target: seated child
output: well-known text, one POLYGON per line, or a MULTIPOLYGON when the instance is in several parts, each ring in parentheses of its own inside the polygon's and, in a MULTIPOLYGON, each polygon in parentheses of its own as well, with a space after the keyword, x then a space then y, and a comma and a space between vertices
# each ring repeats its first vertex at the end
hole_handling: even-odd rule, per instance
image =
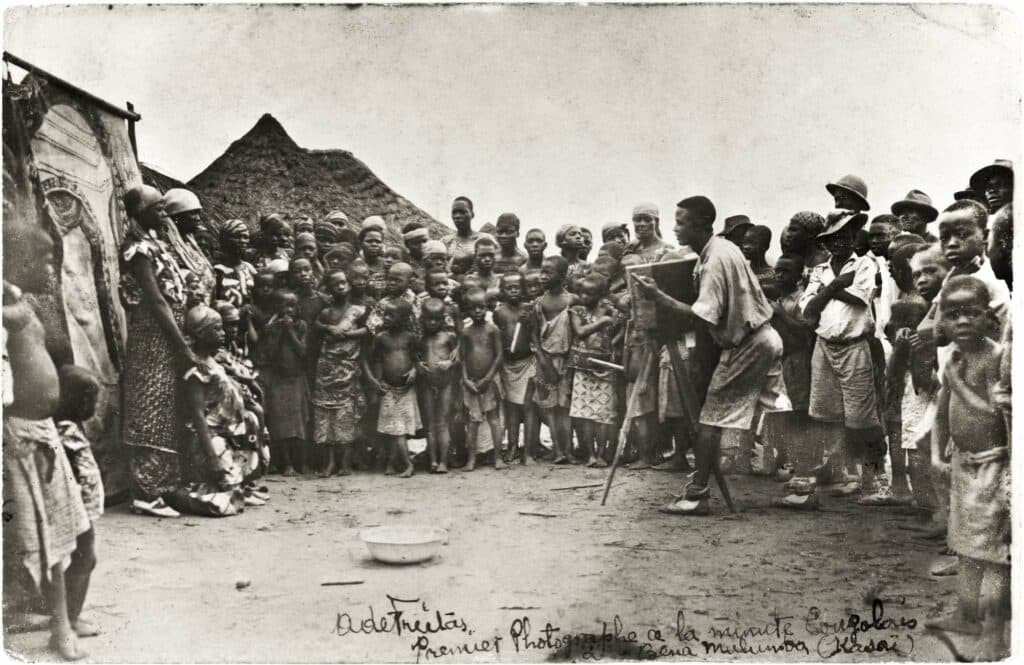
POLYGON ((336 271, 328 274, 323 284, 331 300, 318 316, 311 333, 310 349, 318 349, 312 396, 314 440, 316 444, 328 447, 320 477, 330 477, 336 471, 336 460, 340 460, 339 475, 349 475, 351 471, 351 456, 353 444, 360 435, 360 423, 365 407, 365 395, 362 383, 361 348, 368 331, 365 326, 366 308, 349 300, 349 282, 344 272, 336 271))
POLYGON ((413 476, 413 467, 407 447, 407 438, 415 435, 422 425, 414 387, 416 374, 415 361, 417 338, 411 331, 412 305, 400 298, 390 298, 383 307, 383 327, 372 339, 370 351, 364 358, 364 371, 369 385, 380 395, 379 412, 376 427, 377 433, 388 438, 390 443, 386 475, 393 475, 396 471, 395 464, 400 461, 404 467, 399 477, 407 478, 413 476))
POLYGON ((618 415, 615 388, 616 377, 610 369, 591 369, 584 358, 592 358, 610 362, 612 357, 612 340, 617 317, 613 305, 604 298, 607 287, 606 277, 596 273, 584 277, 582 281, 581 304, 572 306, 570 312, 573 335, 572 351, 575 362, 570 412, 581 448, 589 455, 588 467, 605 467, 604 448, 618 415))
MULTIPOLYGON (((240 386, 230 378, 214 357, 223 344, 224 336, 221 318, 214 309, 198 305, 186 314, 185 329, 198 362, 184 374, 185 401, 191 418, 187 428, 193 438, 185 464, 186 478, 204 488, 200 493, 205 494, 208 487, 216 492, 241 492, 241 486, 259 469, 259 456, 256 444, 259 425, 255 415, 246 410, 240 386)), ((230 506, 214 506, 215 514, 233 514, 239 511, 233 495, 230 506)), ((245 495, 245 505, 263 505, 264 499, 245 495)))
POLYGON ((421 304, 421 326, 424 334, 419 346, 418 357, 422 360, 417 364, 419 383, 424 405, 424 416, 426 423, 431 473, 447 473, 448 452, 450 443, 449 421, 453 405, 453 398, 456 393, 459 352, 459 337, 453 328, 446 327, 445 322, 448 315, 443 301, 431 296, 421 304))
POLYGON ((948 546, 958 555, 960 584, 957 608, 952 616, 927 625, 937 628, 962 632, 976 630, 980 621, 982 635, 978 656, 985 661, 1001 660, 1009 655, 1003 632, 1010 608, 1010 463, 1009 442, 1001 413, 994 405, 992 392, 1001 377, 1002 347, 988 337, 992 314, 989 310, 991 296, 986 285, 973 276, 955 276, 947 281, 940 294, 940 311, 953 348, 945 369, 937 400, 936 420, 932 432, 932 462, 938 472, 951 478, 951 489, 948 546))
POLYGON ((495 469, 503 469, 507 466, 502 462, 500 449, 501 437, 501 422, 502 388, 498 374, 502 364, 502 347, 501 334, 496 326, 486 320, 487 310, 485 293, 479 287, 466 292, 465 302, 471 322, 462 332, 460 343, 462 366, 463 399, 468 413, 467 444, 468 459, 463 471, 474 471, 478 444, 479 426, 485 420, 488 424, 494 446, 495 469))

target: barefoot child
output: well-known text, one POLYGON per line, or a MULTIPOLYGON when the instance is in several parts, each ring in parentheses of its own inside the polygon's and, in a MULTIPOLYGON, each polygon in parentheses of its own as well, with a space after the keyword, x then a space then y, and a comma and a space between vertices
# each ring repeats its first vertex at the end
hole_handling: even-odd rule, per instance
POLYGON ((373 337, 370 351, 364 359, 364 372, 371 387, 381 395, 376 430, 379 434, 390 439, 386 475, 394 475, 396 461, 402 463, 403 467, 400 477, 407 478, 413 476, 413 466, 407 449, 407 437, 412 436, 421 428, 421 422, 414 385, 416 376, 415 363, 417 339, 410 329, 412 306, 401 298, 392 298, 385 305, 383 311, 383 329, 373 337))
POLYGON ((542 279, 546 284, 547 290, 538 300, 534 308, 535 324, 533 331, 533 342, 537 363, 535 402, 540 410, 547 413, 548 421, 552 426, 555 464, 570 464, 571 424, 568 416, 572 390, 572 385, 567 363, 572 341, 572 331, 568 309, 577 302, 575 297, 565 291, 565 282, 568 271, 568 262, 562 257, 556 256, 544 259, 542 270, 542 279))
POLYGON ((421 360, 417 366, 421 392, 424 405, 431 473, 447 473, 448 448, 450 444, 449 419, 452 409, 458 359, 458 348, 459 338, 455 331, 445 326, 446 315, 445 304, 439 299, 432 297, 423 302, 421 310, 421 325, 423 333, 418 355, 421 360))
POLYGON ((280 469, 284 476, 296 475, 296 465, 300 473, 305 474, 305 447, 308 440, 309 396, 306 356, 307 325, 297 319, 298 299, 294 292, 279 289, 274 296, 276 311, 266 327, 260 341, 260 354, 265 363, 266 402, 265 407, 267 425, 271 436, 272 458, 280 460, 280 469))
POLYGON ((332 301, 319 314, 311 333, 310 349, 319 349, 312 394, 314 439, 316 444, 328 447, 320 475, 327 478, 334 473, 340 460, 339 475, 350 475, 352 445, 361 433, 359 425, 365 406, 365 396, 362 384, 361 347, 368 332, 365 326, 366 308, 348 301, 350 290, 347 276, 342 272, 331 272, 325 277, 324 286, 332 301))
POLYGON ((498 377, 502 362, 502 348, 501 333, 495 325, 486 321, 487 310, 486 295, 482 289, 474 288, 466 293, 465 301, 472 324, 463 329, 460 341, 462 360, 463 399, 468 413, 467 442, 468 459, 463 471, 473 471, 478 448, 480 423, 486 421, 489 427, 494 447, 495 469, 505 469, 500 453, 502 389, 498 377))
MULTIPOLYGON (((611 370, 586 369, 585 363, 578 362, 574 372, 570 413, 582 450, 588 454, 588 467, 607 467, 604 458, 604 445, 609 436, 608 429, 615 424, 617 417, 615 378, 611 370)), ((573 335, 573 355, 579 358, 584 356, 611 362, 612 340, 617 313, 611 303, 603 298, 607 289, 607 281, 602 275, 592 274, 582 279, 581 304, 572 306, 570 312, 573 335)))
POLYGON ((515 460, 518 454, 520 425, 526 424, 526 439, 522 454, 522 464, 527 465, 532 462, 532 456, 535 452, 534 442, 529 435, 535 427, 536 414, 533 405, 532 379, 535 374, 535 357, 530 347, 532 318, 531 307, 523 305, 523 279, 518 271, 503 274, 500 281, 502 298, 493 315, 493 321, 501 332, 504 357, 502 368, 502 382, 505 395, 505 417, 507 425, 508 453, 509 460, 515 460))
POLYGON ((998 660, 1008 656, 1003 624, 1009 619, 1010 533, 1010 463, 1009 442, 1001 413, 994 405, 992 390, 999 382, 1003 347, 987 337, 993 315, 988 309, 991 297, 985 284, 973 276, 956 276, 947 281, 940 296, 941 318, 954 348, 946 365, 938 397, 938 408, 932 434, 932 462, 937 471, 951 478, 951 489, 948 546, 958 554, 960 564, 958 605, 954 615, 936 623, 935 627, 962 632, 980 622, 982 637, 979 656, 981 660, 998 660))
POLYGON ((514 213, 503 213, 498 218, 496 222, 495 238, 499 247, 500 251, 495 258, 493 270, 495 274, 501 275, 512 272, 517 272, 526 261, 526 254, 516 246, 520 231, 520 221, 514 213))

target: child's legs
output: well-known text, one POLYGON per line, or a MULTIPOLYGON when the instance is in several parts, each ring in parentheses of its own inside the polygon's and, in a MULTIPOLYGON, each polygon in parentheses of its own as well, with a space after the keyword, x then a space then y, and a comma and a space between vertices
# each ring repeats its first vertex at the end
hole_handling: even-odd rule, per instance
POLYGON ((936 511, 938 507, 932 480, 932 472, 930 460, 928 453, 922 454, 921 450, 906 450, 907 460, 907 469, 914 498, 919 509, 931 512, 936 511))
POLYGON ((966 557, 960 556, 958 568, 958 612, 966 618, 975 621, 980 620, 979 605, 979 599, 983 577, 983 563, 977 560, 966 557))
POLYGON ((436 407, 434 426, 436 430, 435 438, 438 446, 438 464, 446 468, 448 457, 448 452, 450 444, 450 431, 448 425, 448 416, 451 412, 454 392, 452 385, 447 385, 440 390, 435 399, 435 409, 436 407))
POLYGON ((902 423, 895 421, 888 421, 887 428, 889 447, 889 453, 892 471, 892 477, 891 484, 894 491, 898 494, 905 494, 909 491, 907 479, 908 473, 906 458, 906 453, 902 447, 902 423))
POLYGON ((571 418, 571 422, 582 452, 589 457, 593 457, 595 444, 594 437, 593 424, 591 421, 581 418, 571 418))
POLYGON ((78 620, 86 598, 91 574, 96 565, 95 546, 95 526, 77 537, 76 549, 71 556, 71 562, 65 573, 65 581, 67 589, 67 610, 68 618, 73 624, 78 620))
POLYGON ((290 439, 272 439, 271 445, 272 449, 272 459, 278 463, 276 465, 279 472, 293 469, 293 466, 290 445, 290 439))
POLYGON ((427 447, 430 463, 432 467, 438 463, 438 443, 437 438, 439 422, 437 418, 434 390, 429 386, 424 386, 420 393, 420 400, 423 406, 422 412, 423 418, 427 433, 427 447))
POLYGON ((392 438, 392 449, 393 459, 401 463, 402 468, 404 469, 410 466, 411 462, 409 456, 406 438, 405 436, 390 437, 392 438))
POLYGON ((299 438, 290 438, 288 445, 291 451, 291 459, 297 469, 301 470, 305 470, 306 462, 307 442, 299 438))
POLYGON ((515 455, 518 448, 520 428, 523 422, 524 416, 524 405, 515 404, 506 400, 504 403, 506 416, 508 447, 510 457, 515 455))
POLYGON ((501 426, 501 405, 485 414, 485 418, 490 430, 493 446, 495 461, 495 466, 502 466, 501 455, 501 449, 500 449, 502 437, 501 426))
POLYGON ((1011 603, 1010 592, 1010 565, 1002 565, 988 562, 980 563, 982 572, 982 580, 979 586, 979 598, 978 602, 979 616, 983 619, 1009 620, 1011 603))
POLYGON ((559 439, 562 453, 567 456, 571 455, 572 449, 571 443, 572 437, 572 424, 568 414, 568 408, 556 407, 552 411, 552 418, 555 429, 553 433, 555 437, 559 439))

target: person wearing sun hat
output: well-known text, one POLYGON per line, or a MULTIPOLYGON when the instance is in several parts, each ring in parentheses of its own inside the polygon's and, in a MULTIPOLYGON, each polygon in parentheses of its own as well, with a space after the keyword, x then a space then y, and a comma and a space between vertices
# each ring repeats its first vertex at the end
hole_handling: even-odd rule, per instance
POLYGON ((855 211, 866 211, 871 209, 867 199, 868 189, 865 181, 856 175, 848 174, 831 183, 826 184, 826 189, 833 197, 836 208, 855 211))
POLYGON ((970 178, 970 189, 984 197, 989 213, 993 214, 1005 205, 1012 203, 1013 193, 1013 170, 1011 160, 996 159, 993 163, 978 170, 970 178))
POLYGON ((808 413, 814 420, 830 425, 833 435, 826 440, 827 461, 817 472, 820 481, 826 482, 841 469, 843 455, 858 468, 858 477, 840 485, 832 492, 846 497, 859 492, 864 486, 876 492, 887 485, 884 478, 885 438, 881 420, 877 352, 875 348, 875 325, 870 306, 876 287, 876 266, 869 257, 857 257, 852 250, 856 232, 868 220, 865 213, 848 210, 837 210, 829 214, 826 227, 818 236, 819 241, 831 254, 830 258, 813 269, 800 303, 805 318, 816 323, 816 341, 813 353, 808 413))
POLYGON ((892 204, 891 212, 899 218, 901 229, 906 232, 920 236, 930 244, 938 239, 927 231, 927 225, 935 220, 938 216, 938 210, 932 206, 931 198, 921 190, 913 189, 907 193, 903 199, 892 204))
POLYGON ((1008 285, 1012 284, 1012 256, 1013 220, 1012 211, 1013 189, 1013 169, 1011 160, 997 159, 994 163, 976 171, 971 177, 970 182, 971 189, 980 195, 980 202, 987 207, 989 215, 987 229, 989 236, 988 251, 996 276, 1005 281, 1008 285))
POLYGON ((748 230, 753 227, 753 224, 748 216, 743 214, 739 214, 728 217, 724 220, 724 230, 718 234, 729 240, 739 247, 742 247, 742 243, 745 235, 748 230))

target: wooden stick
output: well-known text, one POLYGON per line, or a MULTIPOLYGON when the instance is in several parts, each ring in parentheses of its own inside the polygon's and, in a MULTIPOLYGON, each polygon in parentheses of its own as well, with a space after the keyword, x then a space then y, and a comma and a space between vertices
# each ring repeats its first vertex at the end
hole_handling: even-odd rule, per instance
POLYGON ((613 461, 609 469, 609 473, 606 481, 602 498, 601 505, 604 506, 613 482, 615 472, 619 464, 623 450, 625 446, 628 433, 632 420, 628 415, 629 405, 633 402, 639 381, 635 381, 626 401, 627 415, 624 419, 623 424, 620 430, 613 461))
POLYGON ((554 514, 537 512, 527 511, 518 511, 518 515, 533 516, 547 518, 553 518, 560 517, 560 515, 554 514))
POLYGON ((521 321, 517 321, 515 326, 511 343, 510 351, 514 352, 516 348, 521 328, 521 321))
POLYGON ((562 487, 552 488, 548 491, 561 491, 583 489, 602 487, 605 483, 592 483, 590 484, 577 485, 562 487))
POLYGON ((350 581, 336 581, 322 582, 319 586, 335 586, 356 585, 360 585, 364 583, 364 580, 352 580, 350 581))
POLYGON ((588 358, 587 362, 601 368, 608 369, 620 372, 624 372, 624 366, 609 362, 593 358, 588 358))

